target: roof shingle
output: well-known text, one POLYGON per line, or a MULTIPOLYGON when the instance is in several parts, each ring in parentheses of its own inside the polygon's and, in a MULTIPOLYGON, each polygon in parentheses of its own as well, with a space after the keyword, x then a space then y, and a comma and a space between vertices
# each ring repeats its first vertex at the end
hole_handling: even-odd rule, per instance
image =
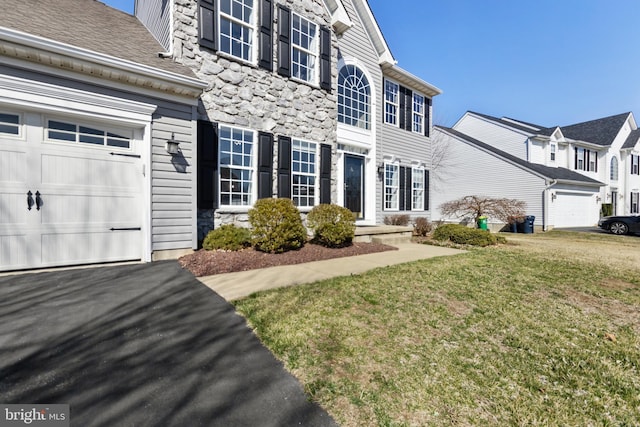
POLYGON ((0 26, 30 34, 125 60, 190 77, 195 77, 194 73, 188 68, 174 62, 170 58, 164 59, 157 55, 164 49, 136 17, 110 7, 96 0, 0 0, 0 26))

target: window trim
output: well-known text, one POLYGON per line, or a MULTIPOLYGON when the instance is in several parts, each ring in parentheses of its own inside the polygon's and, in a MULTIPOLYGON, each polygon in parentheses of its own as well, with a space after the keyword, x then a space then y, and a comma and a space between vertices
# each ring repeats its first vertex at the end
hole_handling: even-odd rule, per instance
POLYGON ((425 194, 426 196, 425 187, 425 169, 421 167, 411 167, 411 187, 412 185, 411 194, 411 211, 424 211, 425 203, 425 194), (415 191, 417 190, 415 185, 417 176, 421 181, 421 188, 417 189, 422 191, 420 202, 416 205, 415 195, 415 191))
POLYGON ((399 211, 400 207, 400 165, 397 163, 384 162, 384 167, 384 209, 382 210, 389 211, 399 211), (396 182, 396 185, 387 185, 387 175, 391 170, 389 169, 393 169, 396 182), (387 194, 388 196, 388 189, 395 190, 395 203, 393 206, 388 203, 387 194))
MULTIPOLYGON (((340 69, 338 73, 338 122, 348 126, 367 131, 371 131, 372 91, 371 86, 367 77, 363 69, 354 64, 344 64, 340 69), (346 85, 340 83, 345 69, 353 69, 354 73, 347 74, 347 78, 358 79, 358 83, 363 83, 357 85, 357 92, 358 96, 362 95, 366 96, 366 101, 364 104, 366 111, 362 111, 353 107, 354 101, 359 106, 359 100, 354 100, 353 97, 348 97, 351 102, 350 110, 358 112, 358 117, 361 117, 360 114, 364 115, 364 127, 358 125, 363 121, 354 119, 353 114, 348 116, 345 114, 346 104, 342 104, 343 113, 339 113, 341 105, 340 100, 342 97, 343 101, 347 98, 345 95, 346 85), (341 117, 348 118, 351 123, 347 123, 341 120, 341 117), (363 93, 360 89, 364 89, 368 93, 363 93), (354 72, 360 72, 359 76, 354 72)), ((351 85, 350 94, 355 91, 356 86, 351 85)))
POLYGON ((290 35, 291 74, 290 78, 296 81, 311 85, 315 87, 319 87, 320 73, 320 26, 311 20, 293 11, 291 13, 290 35), (313 50, 307 49, 294 42, 294 23, 296 17, 301 20, 315 27, 315 35, 312 40, 312 44, 313 50), (310 80, 303 79, 295 75, 295 71, 296 63, 294 59, 294 54, 296 50, 312 56, 314 60, 314 65, 310 69, 313 73, 313 78, 310 80))
POLYGON ((134 135, 132 130, 124 128, 119 128, 97 123, 93 123, 78 121, 67 118, 49 116, 44 118, 43 135, 43 141, 54 144, 62 144, 70 146, 92 148, 96 149, 125 151, 130 152, 134 150, 134 135), (53 129, 53 131, 71 135, 72 133, 75 137, 74 141, 57 138, 52 138, 48 135, 51 130, 50 125, 51 121, 76 127, 74 132, 70 131, 53 129), (117 135, 112 139, 119 140, 127 140, 129 146, 125 147, 114 145, 108 145, 109 134, 117 135), (79 140, 82 136, 95 137, 102 136, 104 140, 103 144, 97 144, 79 140), (93 134, 86 132, 81 132, 81 128, 86 128, 97 131, 103 132, 103 135, 93 134))
POLYGON ((550 146, 550 162, 556 162, 557 146, 555 143, 551 143, 550 146))
POLYGON ((611 157, 610 166, 610 181, 618 181, 619 179, 619 161, 616 156, 611 157))
POLYGON ((633 175, 640 175, 640 155, 636 155, 632 154, 631 155, 630 174, 633 175))
MULTIPOLYGON (((312 209, 313 207, 318 205, 319 199, 319 144, 315 142, 291 137, 291 199, 296 207, 303 210, 308 209, 312 209), (306 173, 294 170, 294 163, 297 163, 294 159, 294 153, 296 150, 296 145, 301 143, 314 146, 313 152, 314 158, 313 167, 314 165, 314 173, 306 173), (295 197, 301 198, 301 195, 296 196, 294 190, 295 186, 294 181, 296 176, 314 177, 313 189, 314 193, 313 198, 313 203, 310 205, 304 205, 296 204, 295 197)), ((310 196, 304 196, 304 198, 308 200, 310 196)), ((311 150, 306 150, 305 152, 311 153, 311 150)), ((312 186, 305 185, 308 189, 312 186)), ((300 150, 301 154, 304 151, 300 150)), ((297 162, 301 163, 303 162, 299 161, 297 162)), ((299 184, 298 187, 302 187, 299 184)))
POLYGON ((630 214, 636 214, 640 213, 640 193, 638 192, 631 192, 630 203, 630 214))
MULTIPOLYGON (((218 171, 217 175, 218 185, 217 196, 219 201, 218 208, 223 210, 225 209, 229 210, 248 209, 254 205, 258 198, 258 143, 258 132, 254 130, 226 124, 218 124, 218 171), (230 129, 232 134, 234 130, 239 130, 243 132, 250 132, 252 135, 251 167, 229 167, 229 165, 223 165, 222 160, 222 146, 221 142, 223 129, 230 129), (247 170, 251 170, 251 182, 250 200, 248 204, 241 204, 237 205, 231 204, 224 204, 222 197, 222 168, 247 170)), ((229 196, 235 194, 230 190, 229 196)), ((230 142, 234 144, 233 137, 230 142)))
POLYGON ((400 85, 392 80, 385 78, 384 81, 384 123, 392 126, 399 127, 400 101, 400 85), (395 87, 394 95, 395 97, 395 103, 393 100, 389 100, 387 96, 388 93, 387 88, 387 83, 395 87), (392 114, 387 111, 387 105, 395 107, 395 111, 393 114, 394 122, 389 122, 388 117, 392 114))
POLYGON ((20 113, 13 112, 2 110, 0 110, 0 114, 4 114, 10 116, 15 116, 19 119, 17 124, 6 122, 5 125, 10 126, 16 126, 18 132, 17 134, 0 132, 3 138, 20 139, 24 139, 24 135, 23 128, 24 128, 23 115, 20 113))
POLYGON ((412 116, 411 130, 413 133, 417 133, 424 136, 425 128, 425 109, 427 104, 426 102, 426 98, 427 97, 418 92, 414 91, 412 93, 412 116), (416 111, 416 97, 422 98, 422 112, 416 111), (416 131, 416 127, 417 123, 416 120, 416 116, 419 116, 421 120, 420 124, 420 129, 416 131))
MULTIPOLYGON (((221 0, 218 0, 217 5, 217 13, 215 14, 215 18, 217 26, 215 35, 217 43, 216 53, 222 56, 256 66, 258 65, 258 54, 257 49, 259 28, 258 25, 258 14, 260 13, 258 9, 258 2, 254 1, 251 14, 251 23, 248 23, 223 12, 220 3, 221 0), (252 32, 250 39, 251 40, 250 49, 250 59, 246 59, 235 55, 233 53, 224 51, 222 47, 222 19, 228 19, 233 24, 238 24, 245 28, 249 28, 252 32)), ((230 0, 233 7, 233 2, 238 0, 230 0)), ((234 40, 230 35, 229 37, 232 41, 234 40)), ((230 47, 233 46, 231 42, 230 47)))

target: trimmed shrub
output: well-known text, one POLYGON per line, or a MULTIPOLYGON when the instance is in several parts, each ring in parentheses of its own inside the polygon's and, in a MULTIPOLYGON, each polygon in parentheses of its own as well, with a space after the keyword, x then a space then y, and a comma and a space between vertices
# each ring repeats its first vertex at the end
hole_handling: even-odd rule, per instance
POLYGON ((427 236, 433 229, 431 222, 427 218, 419 217, 414 220, 414 234, 417 236, 427 236))
POLYGON ((449 241, 458 244, 463 244, 483 247, 506 242, 505 237, 495 235, 483 230, 470 228, 459 224, 446 224, 437 228, 432 235, 433 239, 441 241, 449 241))
POLYGON ((255 249, 265 252, 274 253, 281 253, 290 250, 302 248, 307 238, 306 230, 303 224, 298 210, 290 199, 282 198, 276 199, 268 198, 258 200, 248 214, 252 230, 252 243, 255 249))
POLYGON ((353 213, 347 208, 332 204, 321 204, 312 208, 307 217, 308 227, 314 231, 314 241, 326 247, 341 247, 350 245, 353 239, 355 232, 355 218, 353 213))
POLYGON ((203 248, 206 250, 224 250, 237 251, 249 247, 251 244, 251 235, 250 230, 242 227, 237 227, 232 224, 226 224, 209 232, 203 242, 203 248))
POLYGON ((611 203, 603 203, 601 207, 601 216, 605 217, 608 216, 612 216, 613 214, 613 204, 611 203))
POLYGON ((408 215, 398 214, 400 215, 395 215, 385 216, 384 220, 384 224, 387 225, 406 226, 408 225, 410 220, 410 216, 408 215))

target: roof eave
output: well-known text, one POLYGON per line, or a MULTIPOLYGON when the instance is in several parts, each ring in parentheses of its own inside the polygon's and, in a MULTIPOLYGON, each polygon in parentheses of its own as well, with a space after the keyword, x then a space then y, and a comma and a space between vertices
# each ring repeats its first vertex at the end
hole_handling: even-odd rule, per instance
POLYGON ((55 66, 85 74, 95 76, 96 72, 104 78, 113 80, 124 81, 135 86, 154 89, 196 99, 209 84, 201 80, 127 60, 85 49, 0 26, 0 51, 5 56, 10 56, 20 59, 55 66))
POLYGON ((428 83, 398 66, 387 62, 380 64, 385 75, 406 85, 416 89, 429 97, 433 97, 442 94, 442 90, 428 83))

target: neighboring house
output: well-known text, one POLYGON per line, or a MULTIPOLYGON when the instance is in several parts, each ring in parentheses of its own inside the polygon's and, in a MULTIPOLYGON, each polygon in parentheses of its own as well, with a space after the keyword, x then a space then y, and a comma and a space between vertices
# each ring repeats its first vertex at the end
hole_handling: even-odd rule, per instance
POLYGON ((209 85, 203 94, 198 112, 199 124, 198 181, 199 238, 203 238, 207 231, 224 223, 246 224, 248 212, 258 198, 280 197, 291 198, 303 214, 321 203, 336 203, 347 207, 357 214, 358 225, 382 223, 385 215, 408 212, 415 216, 429 216, 429 191, 431 98, 441 91, 397 67, 366 1, 308 0, 211 1, 207 0, 177 2, 137 0, 136 14, 177 62, 189 67, 209 85))
POLYGON ((590 226, 597 223, 603 202, 611 204, 615 214, 638 214, 638 197, 640 185, 640 173, 638 165, 640 157, 639 131, 632 112, 566 126, 545 127, 505 117, 499 118, 474 112, 467 112, 453 127, 457 132, 531 164, 542 165, 554 169, 561 175, 566 177, 568 172, 576 173, 601 184, 599 188, 578 183, 568 186, 552 182, 547 192, 552 198, 544 197, 550 214, 537 224, 552 227, 590 226))
MULTIPOLYGON (((434 207, 434 220, 458 221, 458 218, 443 217, 437 208, 443 203, 470 195, 521 200, 527 203, 526 214, 535 216, 535 229, 549 230, 558 224, 577 225, 593 225, 588 218, 588 223, 580 224, 585 211, 590 212, 597 209, 596 197, 602 184, 593 179, 566 168, 554 167, 528 162, 519 157, 476 139, 454 129, 437 126, 434 129, 434 138, 441 144, 446 145, 447 161, 442 163, 434 175, 433 203, 434 207), (589 206, 573 206, 576 197, 580 202, 584 197, 589 206)), ((492 229, 500 229, 504 225, 497 218, 489 218, 489 222, 493 224, 492 229)))
POLYGON ((7 270, 126 260, 151 260, 192 250, 197 245, 194 153, 196 145, 197 100, 204 86, 190 69, 158 56, 164 49, 134 17, 92 0, 62 0, 50 1, 22 0, 3 3, 0 27, 0 271, 7 270), (179 141, 179 151, 172 156, 165 148, 168 140, 179 141))

